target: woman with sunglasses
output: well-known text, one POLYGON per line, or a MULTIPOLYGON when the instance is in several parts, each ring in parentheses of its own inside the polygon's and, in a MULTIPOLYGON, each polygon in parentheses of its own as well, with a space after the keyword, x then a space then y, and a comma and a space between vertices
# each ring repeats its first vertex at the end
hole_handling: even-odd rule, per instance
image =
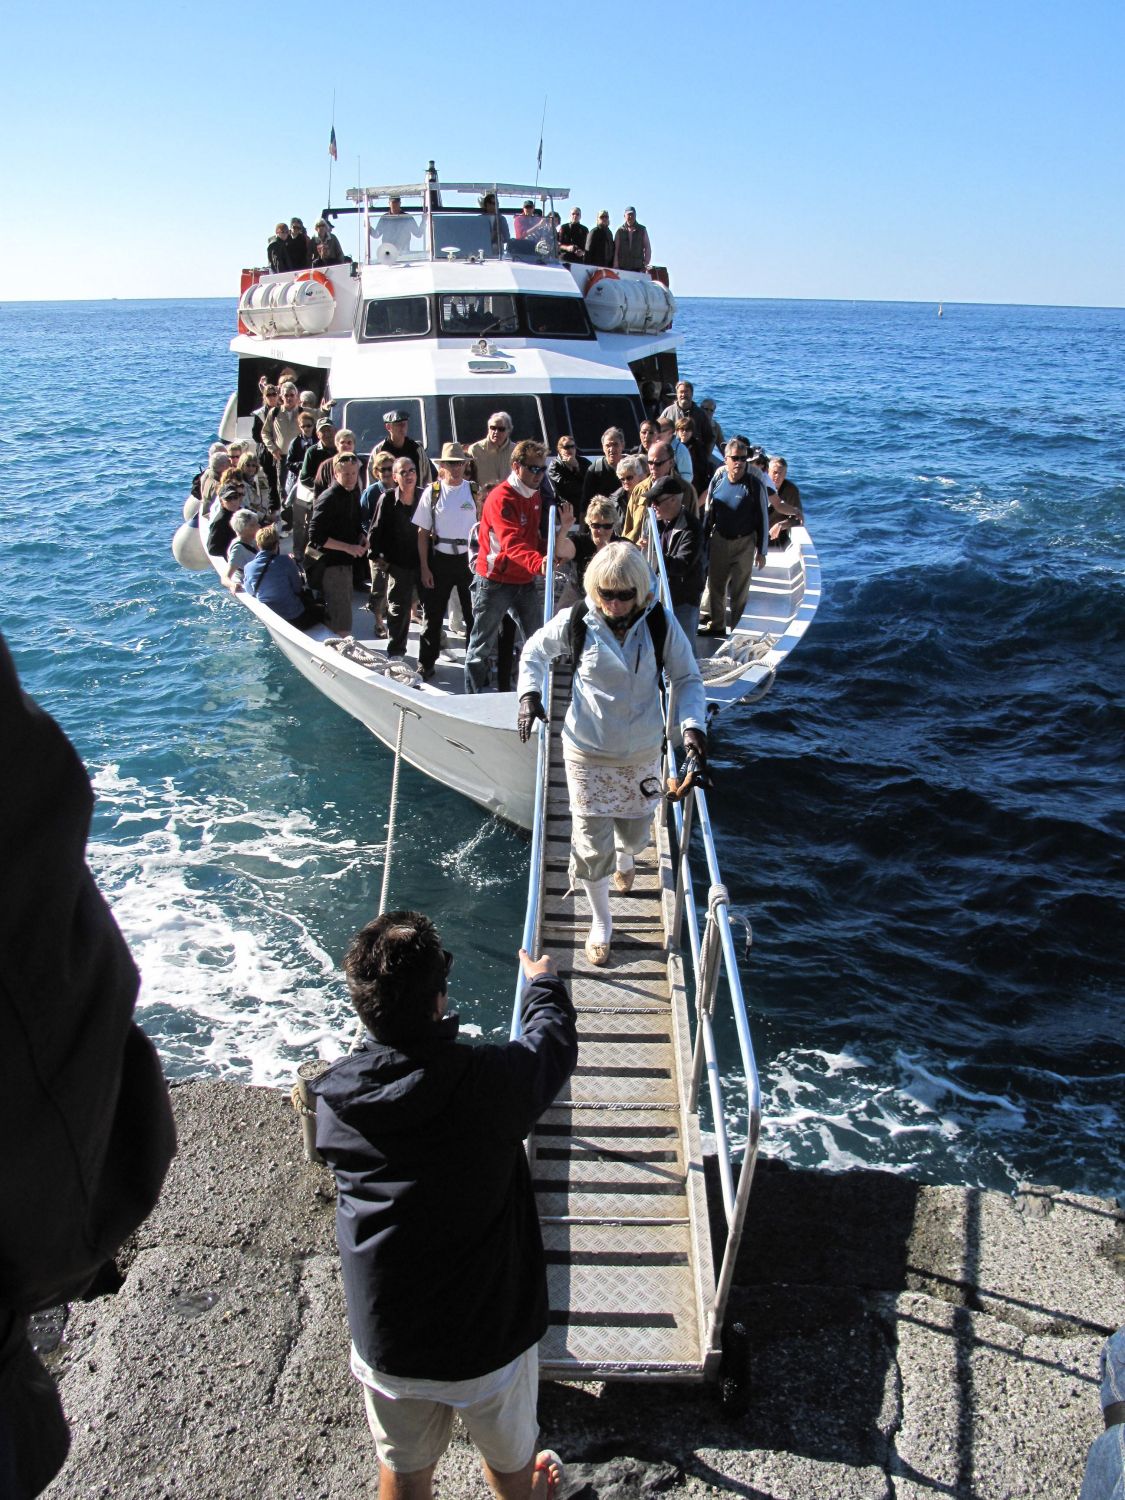
POLYGON ((593 557, 614 540, 618 540, 619 520, 618 508, 611 499, 599 498, 590 502, 586 516, 585 527, 574 540, 576 580, 580 591, 584 590, 585 571, 593 557))
MULTIPOLYGON (((582 882, 593 916, 584 951, 591 965, 604 965, 609 958, 612 929, 609 895, 610 875, 618 892, 629 892, 635 880, 635 857, 650 841, 652 816, 662 793, 663 714, 656 643, 662 634, 663 669, 672 691, 671 721, 679 723, 685 748, 706 762, 706 700, 694 650, 673 615, 657 601, 652 573, 641 551, 630 543, 615 541, 597 551, 585 570, 585 632, 574 670, 572 696, 561 733, 572 821, 571 880, 582 882), (655 629, 646 618, 658 610, 664 619, 655 629)), ((573 650, 576 624, 571 610, 563 610, 530 638, 522 654, 518 687, 520 737, 526 743, 537 719, 546 720, 539 687, 548 662, 573 650)))

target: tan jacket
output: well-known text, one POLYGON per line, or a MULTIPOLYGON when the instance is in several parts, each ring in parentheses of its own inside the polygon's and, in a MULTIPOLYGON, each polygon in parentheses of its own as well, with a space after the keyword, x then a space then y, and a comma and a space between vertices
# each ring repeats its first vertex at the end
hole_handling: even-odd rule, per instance
POLYGON ((474 460, 476 480, 481 492, 486 495, 488 491, 506 479, 511 471, 513 450, 515 445, 511 439, 498 448, 492 445, 487 437, 469 446, 468 454, 474 460))

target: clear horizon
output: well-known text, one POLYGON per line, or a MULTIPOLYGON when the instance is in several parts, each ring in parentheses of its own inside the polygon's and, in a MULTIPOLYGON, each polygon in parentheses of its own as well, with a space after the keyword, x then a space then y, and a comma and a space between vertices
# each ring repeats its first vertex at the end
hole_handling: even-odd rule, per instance
POLYGON ((324 17, 280 0, 252 33, 230 29, 230 12, 213 0, 168 15, 122 0, 108 14, 52 1, 13 14, 5 30, 11 59, 50 59, 50 89, 39 66, 12 67, 7 82, 9 236, 9 302, 234 297, 241 265, 263 264, 274 222, 298 212, 310 225, 326 202, 333 120, 340 158, 332 168, 333 201, 357 182, 417 180, 431 157, 446 180, 533 180, 543 122, 542 182, 568 185, 588 224, 606 206, 615 224, 633 203, 678 294, 686 297, 1117 308, 1125 304, 1125 110, 1121 83, 1125 5, 1095 0, 1066 12, 1052 0, 997 0, 987 8, 952 0, 938 10, 867 0, 842 8, 795 0, 782 13, 723 0, 692 16, 663 0, 643 12, 609 0, 577 38, 563 14, 542 16, 538 61, 495 0, 466 15, 449 0, 424 0, 405 24, 349 2, 324 17), (489 62, 446 74, 451 48, 492 37, 489 62))

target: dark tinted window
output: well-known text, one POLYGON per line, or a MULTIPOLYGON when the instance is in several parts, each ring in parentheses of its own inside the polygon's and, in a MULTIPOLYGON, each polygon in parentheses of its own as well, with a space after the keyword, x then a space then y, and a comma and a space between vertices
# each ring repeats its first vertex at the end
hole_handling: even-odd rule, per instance
POLYGON ((525 299, 528 333, 539 336, 584 337, 594 337, 584 301, 581 297, 571 297, 530 294, 525 299))
POLYGON ((424 336, 430 332, 430 314, 429 299, 424 296, 377 300, 367 304, 363 335, 364 339, 382 339, 424 336))
POLYGON ((635 448, 639 441, 639 399, 627 396, 607 394, 603 395, 567 396, 566 402, 569 418, 569 430, 574 436, 581 450, 600 453, 602 433, 612 425, 623 429, 626 449, 635 448))
POLYGON ((465 445, 487 437, 488 417, 498 411, 506 411, 513 420, 512 439, 517 442, 528 437, 545 441, 544 429, 538 399, 533 395, 492 395, 454 396, 452 402, 455 439, 465 445))
POLYGON ((439 312, 440 330, 441 334, 473 336, 516 333, 518 326, 518 317, 515 297, 509 294, 493 293, 459 293, 445 293, 439 296, 439 312))
POLYGON ((345 402, 343 425, 355 431, 357 452, 368 454, 375 445, 387 436, 382 414, 397 408, 409 413, 408 436, 425 447, 425 436, 422 415, 422 402, 420 398, 387 397, 374 400, 354 400, 345 402))

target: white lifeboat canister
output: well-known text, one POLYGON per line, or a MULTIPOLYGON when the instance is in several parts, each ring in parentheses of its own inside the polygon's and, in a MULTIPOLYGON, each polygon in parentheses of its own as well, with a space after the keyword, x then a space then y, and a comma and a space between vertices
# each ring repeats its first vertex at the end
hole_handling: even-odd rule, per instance
POLYGON ((675 312, 675 299, 668 289, 658 282, 650 280, 643 284, 646 296, 648 313, 645 331, 652 333, 665 331, 672 326, 675 312))
POLYGON ((274 319, 270 301, 273 285, 257 283, 246 289, 239 301, 239 318, 253 334, 269 338, 274 332, 274 319))
MULTIPOLYGON (((661 294, 666 290, 646 278, 611 275, 592 276, 587 284, 586 303, 592 323, 599 331, 618 333, 641 333, 652 329, 653 305, 650 301, 650 289, 654 288, 661 294)), ((661 319, 666 315, 667 310, 661 298, 661 319)))
POLYGON ((330 281, 321 271, 301 272, 291 280, 262 283, 249 287, 240 299, 239 314, 247 328, 260 337, 287 337, 324 333, 332 323, 335 310, 335 295, 330 281))

